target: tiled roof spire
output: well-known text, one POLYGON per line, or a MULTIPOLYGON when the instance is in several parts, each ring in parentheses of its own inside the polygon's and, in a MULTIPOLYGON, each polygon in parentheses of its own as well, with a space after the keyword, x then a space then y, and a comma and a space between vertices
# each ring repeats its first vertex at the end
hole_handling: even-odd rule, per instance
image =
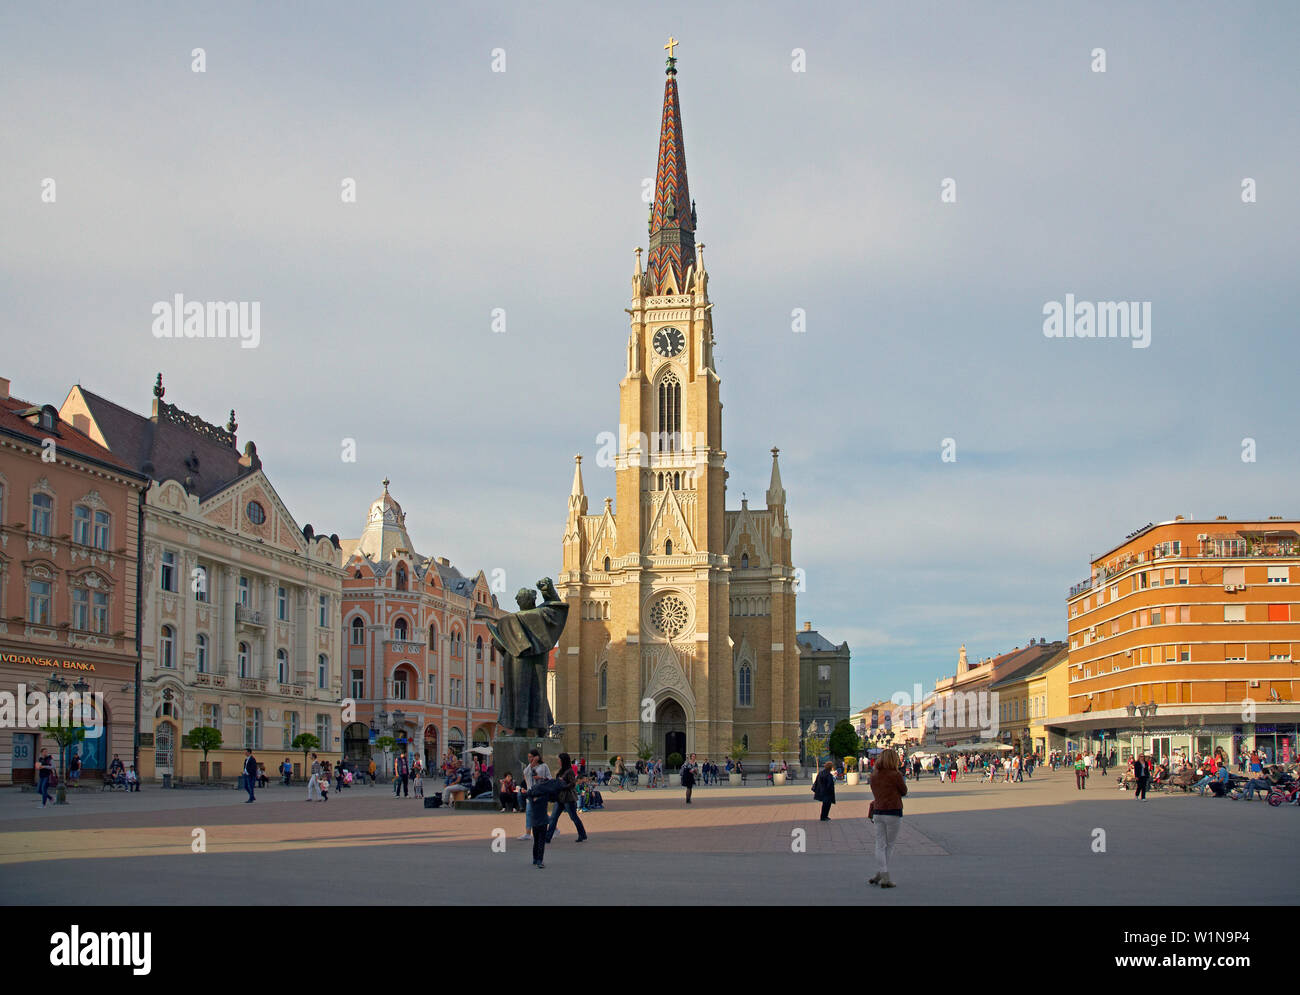
POLYGON ((676 58, 672 56, 672 47, 679 43, 669 38, 665 87, 655 187, 655 197, 650 216, 648 274, 652 294, 686 293, 685 279, 687 270, 695 263, 695 210, 689 194, 676 75, 676 58))

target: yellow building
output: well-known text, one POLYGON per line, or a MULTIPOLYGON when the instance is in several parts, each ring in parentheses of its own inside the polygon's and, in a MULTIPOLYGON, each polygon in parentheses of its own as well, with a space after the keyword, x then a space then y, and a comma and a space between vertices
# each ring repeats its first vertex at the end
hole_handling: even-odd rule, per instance
POLYGON ((675 61, 669 58, 646 270, 637 249, 620 397, 618 438, 608 446, 615 471, 617 504, 607 499, 600 514, 588 515, 579 456, 568 508, 557 588, 571 610, 557 653, 555 718, 570 753, 633 756, 641 741, 658 757, 681 753, 720 761, 742 742, 752 764, 762 765, 778 753, 769 744, 785 739, 787 755, 799 742, 799 676, 791 531, 775 448, 764 506, 726 509, 726 453, 723 448, 721 382, 715 358, 709 280, 700 246, 695 245, 695 210, 688 191, 675 61))
POLYGON ((1052 716, 1065 716, 1068 711, 1069 665, 1069 652, 1065 649, 1043 663, 1041 667, 1028 677, 1026 690, 1029 721, 1029 737, 1034 752, 1044 758, 1053 750, 1063 750, 1067 747, 1064 734, 1050 725, 1048 719, 1052 716))

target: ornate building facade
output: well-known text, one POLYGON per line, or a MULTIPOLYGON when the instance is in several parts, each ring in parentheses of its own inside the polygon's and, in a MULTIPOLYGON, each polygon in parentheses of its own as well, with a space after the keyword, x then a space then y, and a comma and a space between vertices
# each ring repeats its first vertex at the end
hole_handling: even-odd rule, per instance
POLYGON ((382 495, 371 504, 361 538, 341 543, 344 568, 342 621, 347 642, 346 693, 356 704, 356 717, 344 730, 344 758, 367 765, 372 756, 383 770, 392 759, 374 745, 380 736, 392 736, 397 750, 436 768, 447 749, 461 754, 468 733, 473 744, 486 747, 497 730, 502 660, 488 634, 483 620, 503 615, 482 571, 468 578, 443 558, 431 558, 417 554, 408 536, 403 509, 389 493, 386 479, 382 495))
POLYGON ((578 456, 563 540, 563 561, 556 588, 570 605, 569 621, 556 653, 555 711, 567 749, 603 759, 610 754, 634 755, 640 742, 657 756, 696 753, 722 759, 740 742, 754 761, 766 762, 772 742, 785 739, 796 749, 799 736, 799 656, 795 640, 795 575, 791 552, 791 531, 775 448, 765 506, 727 510, 720 388, 703 246, 695 243, 696 213, 689 192, 674 58, 668 60, 646 267, 636 250, 625 373, 620 385, 620 427, 615 466, 617 505, 607 499, 603 511, 590 516, 578 456))
POLYGON ((251 441, 239 453, 233 412, 224 430, 165 402, 160 373, 150 418, 138 415, 76 385, 62 404, 62 416, 151 480, 145 502, 141 600, 142 694, 140 769, 142 779, 199 778, 203 752, 188 746, 188 734, 199 725, 220 730, 223 747, 208 754, 212 777, 238 775, 245 747, 252 748, 271 776, 285 755, 302 763, 290 746, 300 732, 316 734, 323 759, 338 759, 341 749, 340 599, 342 575, 337 537, 316 536, 310 525, 300 529, 271 484, 251 441))
POLYGON ((44 749, 59 757, 56 742, 28 721, 27 692, 103 694, 103 732, 69 748, 82 760, 86 784, 106 768, 115 753, 128 765, 132 762, 138 653, 136 619, 140 507, 148 480, 87 435, 83 425, 62 418, 52 404, 34 405, 9 395, 10 380, 0 377, 0 690, 15 696, 18 714, 0 726, 0 785, 34 783, 34 767, 44 749))

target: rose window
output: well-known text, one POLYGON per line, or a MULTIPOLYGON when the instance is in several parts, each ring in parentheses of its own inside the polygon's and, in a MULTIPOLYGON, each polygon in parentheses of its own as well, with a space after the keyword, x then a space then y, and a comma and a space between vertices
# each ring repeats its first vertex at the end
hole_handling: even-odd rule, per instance
POLYGON ((675 637, 684 630, 689 619, 689 611, 687 605, 681 598, 671 595, 665 595, 653 604, 650 610, 650 623, 655 631, 670 639, 675 637))

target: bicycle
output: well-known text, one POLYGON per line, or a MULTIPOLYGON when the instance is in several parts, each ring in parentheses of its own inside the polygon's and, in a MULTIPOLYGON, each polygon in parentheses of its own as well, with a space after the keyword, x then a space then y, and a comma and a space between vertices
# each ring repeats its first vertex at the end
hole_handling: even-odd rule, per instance
POLYGON ((611 778, 609 782, 604 786, 609 792, 614 793, 625 789, 630 792, 635 792, 638 786, 637 781, 637 775, 633 774, 628 774, 621 777, 611 778))

